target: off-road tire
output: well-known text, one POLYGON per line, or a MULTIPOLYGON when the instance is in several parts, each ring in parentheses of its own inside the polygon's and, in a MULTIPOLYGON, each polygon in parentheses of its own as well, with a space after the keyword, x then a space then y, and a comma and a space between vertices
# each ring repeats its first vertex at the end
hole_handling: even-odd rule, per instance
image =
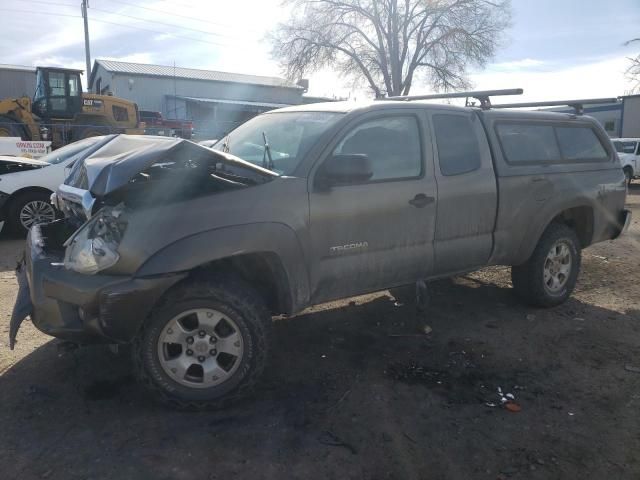
MULTIPOLYGON (((28 191, 23 193, 20 193, 10 200, 10 204, 8 205, 7 226, 9 231, 17 235, 25 235, 29 232, 22 224, 20 220, 20 213, 26 204, 33 201, 42 201, 49 204, 51 194, 40 191, 28 191)), ((56 212, 54 208, 54 213, 56 212)))
POLYGON ((250 286, 233 276, 225 275, 219 275, 205 280, 198 280, 179 285, 168 292, 150 314, 134 342, 132 350, 135 373, 138 381, 148 389, 158 401, 178 410, 199 410, 223 408, 240 400, 251 392, 262 373, 268 360, 272 333, 271 316, 259 294, 250 286), (157 347, 159 335, 168 321, 177 314, 194 308, 212 308, 229 315, 238 326, 244 342, 244 350, 240 365, 230 378, 222 383, 213 387, 197 389, 181 385, 167 376, 160 364, 157 347))
POLYGON ((19 137, 23 140, 28 140, 27 130, 23 124, 9 117, 5 116, 0 116, 0 137, 19 137))
POLYGON ((514 291, 517 297, 526 304, 537 307, 552 307, 563 303, 571 294, 575 287, 581 266, 581 253, 579 241, 574 230, 564 224, 558 223, 552 223, 546 229, 528 261, 521 265, 511 267, 511 275, 514 291), (544 286, 544 266, 547 255, 554 244, 560 240, 565 240, 569 248, 571 256, 571 269, 566 282, 562 290, 556 294, 551 294, 544 286))

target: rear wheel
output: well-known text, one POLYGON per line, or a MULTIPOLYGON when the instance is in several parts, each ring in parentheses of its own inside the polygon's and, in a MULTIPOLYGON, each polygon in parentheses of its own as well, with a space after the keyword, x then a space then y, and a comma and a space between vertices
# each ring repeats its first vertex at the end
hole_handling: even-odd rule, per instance
POLYGON ((524 302, 536 307, 550 307, 563 303, 571 294, 576 284, 581 262, 580 243, 574 231, 566 225, 558 223, 552 223, 544 232, 530 258, 525 264, 518 266, 513 266, 511 270, 512 281, 515 293, 524 302))
POLYGON ((135 343, 133 352, 137 375, 140 381, 151 390, 160 401, 181 409, 200 409, 221 407, 245 395, 250 391, 265 367, 270 342, 271 318, 258 294, 249 286, 232 277, 220 276, 218 278, 179 286, 168 294, 158 307, 154 309, 135 343))
POLYGON ((24 140, 27 139, 26 131, 23 124, 5 116, 0 116, 0 137, 18 137, 24 140))
POLYGON ((10 203, 8 219, 9 221, 9 228, 19 234, 26 234, 31 227, 36 224, 50 222, 56 220, 56 212, 50 201, 50 194, 40 191, 19 193, 10 203))

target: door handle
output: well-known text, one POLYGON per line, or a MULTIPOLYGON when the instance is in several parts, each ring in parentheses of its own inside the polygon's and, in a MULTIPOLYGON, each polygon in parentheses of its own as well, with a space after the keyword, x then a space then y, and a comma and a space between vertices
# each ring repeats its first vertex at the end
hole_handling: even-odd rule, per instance
POLYGON ((415 195, 415 197, 407 202, 411 205, 418 208, 422 208, 434 202, 435 198, 431 196, 428 196, 422 193, 415 195))

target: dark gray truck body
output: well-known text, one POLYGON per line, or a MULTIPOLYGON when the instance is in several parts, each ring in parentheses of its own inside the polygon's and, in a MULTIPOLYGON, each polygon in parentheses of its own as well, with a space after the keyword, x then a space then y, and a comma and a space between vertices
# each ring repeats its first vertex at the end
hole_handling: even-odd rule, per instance
MULTIPOLYGON (((145 206, 128 212, 127 229, 118 248, 120 259, 115 265, 95 275, 83 275, 62 267, 62 252, 50 249, 40 227, 36 227, 27 239, 26 263, 18 275, 30 294, 32 320, 39 329, 54 336, 82 342, 127 342, 133 339, 153 307, 172 286, 195 274, 220 270, 235 272, 261 292, 273 314, 294 314, 309 306, 331 300, 475 270, 488 265, 519 265, 528 260, 545 229, 555 220, 575 228, 582 247, 619 236, 629 215, 624 209, 626 191, 624 176, 612 144, 598 123, 588 117, 552 113, 484 110, 413 102, 386 101, 367 104, 335 103, 293 107, 266 114, 273 115, 294 111, 337 111, 344 115, 314 143, 291 174, 271 177, 248 188, 232 189, 188 199, 145 206), (419 127, 422 166, 419 176, 320 188, 315 180, 320 167, 346 133, 361 122, 399 115, 415 118, 419 127), (495 126, 515 122, 544 125, 587 126, 595 132, 607 153, 607 160, 508 163, 495 126), (470 117, 481 154, 480 168, 456 175, 443 175, 432 118, 442 113, 470 117)), ((83 192, 72 186, 63 186, 57 196, 69 202, 101 197, 88 189, 83 192)), ((114 166, 111 179, 121 183, 128 181, 114 166)))

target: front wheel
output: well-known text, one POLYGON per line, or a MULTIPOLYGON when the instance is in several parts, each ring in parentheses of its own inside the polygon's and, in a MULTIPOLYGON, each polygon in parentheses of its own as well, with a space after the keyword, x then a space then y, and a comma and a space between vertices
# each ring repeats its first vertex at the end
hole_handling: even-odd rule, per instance
POLYGON ((245 395, 251 390, 264 369, 270 345, 271 318, 260 297, 251 287, 232 277, 220 276, 219 278, 179 286, 168 294, 158 307, 154 309, 134 345, 133 353, 137 376, 162 402, 181 409, 199 409, 223 407, 245 395))
POLYGON ((37 224, 53 222, 56 218, 56 211, 50 201, 50 194, 40 191, 32 191, 18 194, 10 203, 8 217, 10 229, 19 234, 26 234, 31 227, 37 224))
POLYGON ((538 307, 549 307, 561 304, 570 296, 575 287, 581 264, 581 254, 579 241, 574 231, 566 225, 558 223, 552 223, 544 232, 529 260, 522 265, 511 267, 511 274, 514 290, 517 296, 526 303, 538 307))

